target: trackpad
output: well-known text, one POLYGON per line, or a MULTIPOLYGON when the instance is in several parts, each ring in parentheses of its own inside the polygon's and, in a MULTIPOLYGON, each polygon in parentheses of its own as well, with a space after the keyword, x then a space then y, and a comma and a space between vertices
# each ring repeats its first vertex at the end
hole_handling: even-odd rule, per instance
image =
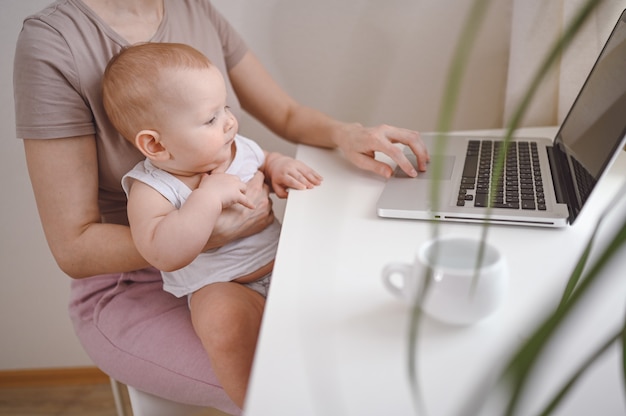
MULTIPOLYGON (((439 176, 438 180, 448 180, 451 178, 456 157, 449 155, 431 155, 431 160, 427 168, 426 172, 418 172, 418 176, 413 179, 427 179, 432 180, 435 176, 439 176), (434 168, 435 164, 438 164, 439 175, 437 175, 434 168)), ((400 178, 411 178, 403 172, 399 167, 396 167, 393 176, 400 178)), ((412 154, 405 154, 405 155, 417 170, 417 165, 416 156, 412 154)))

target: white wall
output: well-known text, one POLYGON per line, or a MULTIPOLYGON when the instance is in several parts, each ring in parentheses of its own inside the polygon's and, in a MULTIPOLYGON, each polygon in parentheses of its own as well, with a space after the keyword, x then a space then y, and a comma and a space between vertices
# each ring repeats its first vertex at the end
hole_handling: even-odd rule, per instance
POLYGON ((15 138, 12 80, 12 68, 15 43, 24 17, 48 4, 50 0, 0 0, 1 5, 0 22, 0 74, 0 136, 2 141, 0 155, 0 188, 4 193, 0 219, 0 270, 2 285, 0 292, 0 369, 9 369, 92 365, 90 360, 83 351, 75 336, 66 312, 70 279, 59 270, 49 251, 43 235, 26 169, 22 142, 15 138))
MULTIPOLYGON (((341 0, 265 0, 261 2, 222 0, 213 0, 215 4, 238 29, 281 85, 298 100, 346 121, 357 121, 367 125, 387 123, 425 131, 435 129, 443 84, 451 55, 468 8, 472 1, 468 0, 341 0)), ((473 54, 461 97, 455 126, 462 129, 496 127, 501 125, 509 41, 511 0, 494 1, 473 54)), ((255 137, 272 137, 258 132, 255 137)))
MULTIPOLYGON (((242 34, 281 85, 297 99, 339 118, 371 125, 385 122, 425 131, 435 128, 447 65, 470 0, 316 0, 267 0, 261 1, 231 0, 213 0, 242 34)), ((4 57, 0 62, 0 123, 2 146, 0 153, 0 186, 4 193, 0 229, 0 270, 3 286, 0 292, 0 369, 82 366, 92 364, 75 338, 66 313, 69 280, 55 265, 44 240, 26 170, 21 141, 15 139, 12 86, 12 59, 15 41, 24 17, 46 5, 49 0, 0 0, 0 51, 4 57)), ((499 127, 501 123, 510 25, 510 0, 494 1, 471 61, 454 126, 461 129, 499 127)), ((287 146, 250 119, 242 120, 242 132, 263 142, 266 147, 292 152, 293 146, 287 146)))

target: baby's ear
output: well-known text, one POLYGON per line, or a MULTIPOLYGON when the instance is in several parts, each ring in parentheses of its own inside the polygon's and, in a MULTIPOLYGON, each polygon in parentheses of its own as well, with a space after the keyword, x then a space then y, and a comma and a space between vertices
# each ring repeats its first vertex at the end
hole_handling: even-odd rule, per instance
POLYGON ((169 159, 169 153, 161 142, 159 133, 153 130, 142 130, 135 136, 135 145, 148 159, 157 161, 169 159))

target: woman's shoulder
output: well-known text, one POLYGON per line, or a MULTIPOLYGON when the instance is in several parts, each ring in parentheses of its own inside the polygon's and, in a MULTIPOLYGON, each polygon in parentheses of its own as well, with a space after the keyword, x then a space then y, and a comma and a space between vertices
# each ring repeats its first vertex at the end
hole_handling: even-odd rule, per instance
POLYGON ((28 37, 36 35, 41 35, 43 31, 49 36, 59 38, 63 38, 63 33, 69 30, 76 29, 77 23, 81 20, 78 18, 83 12, 72 3, 67 0, 59 0, 49 5, 40 11, 25 17, 20 37, 28 37))
POLYGON ((16 45, 16 58, 33 56, 38 61, 45 59, 50 60, 53 66, 59 59, 74 60, 77 53, 77 48, 89 48, 89 39, 96 39, 101 36, 96 33, 99 29, 94 24, 93 19, 87 15, 86 11, 70 0, 59 0, 36 13, 30 15, 25 18, 16 45))
POLYGON ((69 0, 59 0, 38 12, 25 18, 16 43, 14 66, 14 88, 16 99, 16 121, 18 133, 21 137, 67 137, 95 133, 92 108, 97 109, 101 100, 99 86, 101 75, 110 55, 118 45, 112 38, 106 35, 82 3, 69 0))

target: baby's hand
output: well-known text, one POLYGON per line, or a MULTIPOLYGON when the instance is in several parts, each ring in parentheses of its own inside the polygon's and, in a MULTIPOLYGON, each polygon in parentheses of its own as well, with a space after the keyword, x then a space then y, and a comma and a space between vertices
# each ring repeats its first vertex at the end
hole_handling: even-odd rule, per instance
POLYGON ((323 178, 314 170, 302 162, 287 156, 275 153, 271 153, 267 156, 265 173, 269 179, 273 190, 279 198, 287 198, 289 188, 299 190, 310 189, 321 184, 323 178))
POLYGON ((221 201, 222 209, 227 208, 235 204, 240 204, 251 209, 255 208, 254 204, 245 196, 247 187, 237 176, 224 173, 212 173, 210 174, 204 174, 199 185, 198 189, 205 189, 211 194, 215 196, 221 201))

